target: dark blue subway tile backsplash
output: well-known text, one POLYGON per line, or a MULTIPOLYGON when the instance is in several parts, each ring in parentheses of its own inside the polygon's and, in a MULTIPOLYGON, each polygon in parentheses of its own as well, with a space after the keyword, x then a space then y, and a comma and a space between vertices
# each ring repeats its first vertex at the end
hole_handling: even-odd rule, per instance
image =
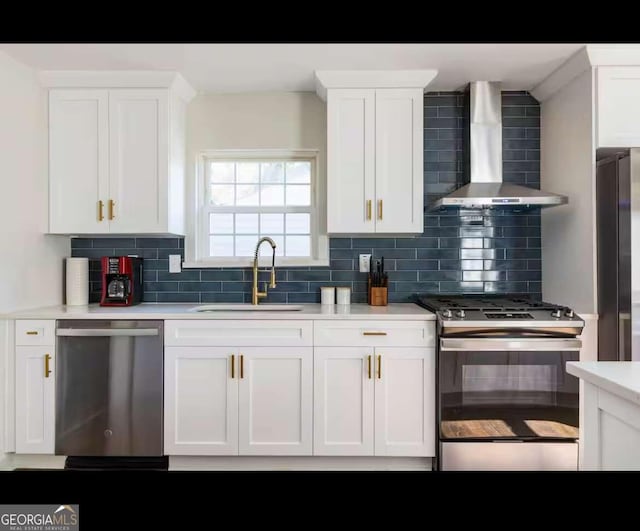
MULTIPOLYGON (((406 302, 412 293, 529 293, 539 298, 541 290, 541 257, 540 216, 538 211, 515 213, 505 210, 482 214, 472 209, 439 213, 425 212, 425 231, 418 238, 330 238, 330 267, 282 268, 277 270, 277 287, 269 292, 266 302, 287 303, 319 302, 319 287, 323 285, 351 286, 353 302, 366 302, 366 275, 358 272, 358 254, 366 253, 385 257, 385 265, 389 272, 389 302, 406 302)), ((99 300, 100 279, 98 258, 102 256, 136 254, 144 258, 144 300, 148 302, 181 302, 198 303, 221 302, 250 302, 252 273, 250 268, 187 269, 177 274, 168 272, 168 254, 184 254, 184 240, 180 238, 123 237, 119 238, 72 238, 72 255, 90 258, 90 297, 93 302, 99 300)), ((424 157, 425 205, 465 184, 463 173, 463 95, 459 92, 432 92, 424 95, 424 157)), ((540 188, 540 104, 526 92, 503 92, 503 181, 540 188)))

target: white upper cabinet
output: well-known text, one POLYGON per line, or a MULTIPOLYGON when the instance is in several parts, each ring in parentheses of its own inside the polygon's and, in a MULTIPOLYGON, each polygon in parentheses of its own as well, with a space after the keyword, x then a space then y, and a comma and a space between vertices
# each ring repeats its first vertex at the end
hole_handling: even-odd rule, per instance
POLYGON ((77 231, 95 233, 109 233, 109 223, 104 221, 104 203, 109 193, 109 171, 108 148, 109 142, 108 91, 99 89, 79 90, 52 90, 49 95, 49 148, 50 152, 49 165, 49 232, 66 233, 77 231))
POLYGON ((184 132, 185 104, 193 95, 192 89, 182 80, 176 90, 175 76, 166 75, 127 79, 120 76, 111 83, 103 76, 96 78, 89 73, 70 78, 63 73, 45 76, 45 80, 51 87, 49 94, 49 167, 50 195, 49 232, 67 234, 129 234, 136 233, 159 234, 184 234, 184 173, 185 145, 184 132), (110 88, 74 88, 74 84, 88 86, 102 83, 110 88))
POLYGON ((413 71, 332 71, 316 72, 317 93, 327 101, 328 125, 327 160, 327 229, 329 234, 415 234, 423 232, 423 89, 436 75, 436 70, 417 70, 413 71))
POLYGON ((596 99, 597 113, 597 147, 640 147, 640 66, 604 66, 597 68, 597 95, 596 99))

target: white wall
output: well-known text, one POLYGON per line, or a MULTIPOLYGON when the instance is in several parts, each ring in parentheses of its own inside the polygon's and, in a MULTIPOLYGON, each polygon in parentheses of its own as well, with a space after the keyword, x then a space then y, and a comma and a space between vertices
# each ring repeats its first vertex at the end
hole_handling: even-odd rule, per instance
MULTIPOLYGON (((315 93, 299 92, 260 92, 252 93, 198 95, 187 107, 187 197, 195 197, 196 160, 201 151, 211 149, 319 149, 319 182, 324 185, 317 190, 321 198, 326 192, 324 187, 326 171, 326 105, 315 93)), ((194 234, 193 216, 187 216, 187 234, 194 234)), ((326 219, 320 219, 320 228, 325 227, 326 219)))
MULTIPOLYGON (((35 307, 62 303, 62 283, 63 257, 70 253, 69 238, 60 236, 46 236, 48 212, 47 155, 47 115, 45 91, 38 84, 33 70, 0 51, 0 250, 0 313, 35 307)), ((0 458, 6 446, 4 425, 12 422, 6 418, 6 413, 12 409, 6 404, 7 386, 11 387, 12 357, 8 354, 6 335, 8 323, 0 320, 0 398, 3 402, 0 406, 0 458)))
POLYGON ((592 103, 593 85, 592 70, 589 69, 541 104, 541 189, 563 194, 569 197, 568 205, 545 209, 542 213, 542 295, 544 300, 568 305, 580 313, 597 314, 597 303, 595 199, 595 157, 592 103))

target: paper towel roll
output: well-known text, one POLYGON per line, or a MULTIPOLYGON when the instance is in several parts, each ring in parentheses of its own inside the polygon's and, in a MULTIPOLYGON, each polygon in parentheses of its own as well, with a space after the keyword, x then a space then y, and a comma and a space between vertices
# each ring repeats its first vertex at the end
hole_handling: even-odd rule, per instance
POLYGON ((89 295, 89 271, 88 258, 66 258, 66 302, 67 306, 81 306, 88 305, 89 295))

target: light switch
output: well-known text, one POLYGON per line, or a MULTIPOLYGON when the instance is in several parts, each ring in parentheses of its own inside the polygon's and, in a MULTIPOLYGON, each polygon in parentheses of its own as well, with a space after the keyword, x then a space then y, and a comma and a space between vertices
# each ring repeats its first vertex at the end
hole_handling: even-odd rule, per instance
POLYGON ((169 255, 169 272, 172 273, 180 273, 181 271, 181 255, 177 254, 175 255, 169 255))

